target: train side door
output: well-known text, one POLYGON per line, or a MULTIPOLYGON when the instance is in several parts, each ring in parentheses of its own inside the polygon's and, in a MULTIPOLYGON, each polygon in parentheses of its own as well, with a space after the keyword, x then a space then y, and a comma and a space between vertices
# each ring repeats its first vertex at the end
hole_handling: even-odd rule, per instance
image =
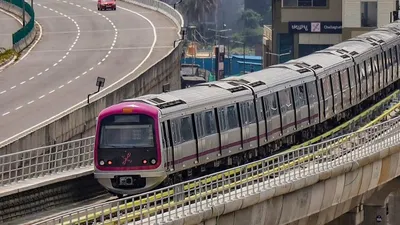
POLYGON ((311 82, 306 84, 307 90, 308 102, 309 100, 310 116, 311 124, 318 123, 319 117, 319 104, 318 100, 317 91, 315 83, 315 81, 311 82))
POLYGON ((242 130, 241 128, 242 136, 242 143, 243 149, 248 149, 250 148, 250 144, 248 140, 250 137, 250 126, 249 128, 250 122, 250 118, 249 120, 250 115, 248 113, 248 109, 246 108, 250 107, 248 103, 249 102, 241 102, 240 104, 239 102, 240 115, 240 119, 242 130))
POLYGON ((165 161, 165 167, 166 171, 170 171, 174 169, 174 161, 172 147, 172 141, 170 137, 168 126, 167 122, 163 122, 161 123, 162 143, 163 143, 162 150, 165 161))

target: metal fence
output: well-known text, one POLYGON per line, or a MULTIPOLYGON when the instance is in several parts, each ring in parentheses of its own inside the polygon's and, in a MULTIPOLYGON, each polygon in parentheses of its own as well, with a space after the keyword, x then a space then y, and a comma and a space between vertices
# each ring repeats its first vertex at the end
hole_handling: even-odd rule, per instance
POLYGON ((280 154, 226 171, 209 175, 204 177, 132 197, 73 210, 56 217, 48 219, 36 224, 128 224, 159 224, 163 222, 170 221, 192 214, 200 213, 214 206, 226 203, 236 199, 286 184, 312 175, 331 170, 336 167, 352 162, 375 153, 392 146, 398 145, 400 141, 399 125, 400 118, 395 118, 369 128, 314 145, 302 148, 289 152, 280 154))
POLYGON ((87 167, 93 165, 93 156, 94 136, 82 139, 54 145, 37 148, 11 154, 0 156, 0 187, 13 184, 24 180, 38 178, 62 172, 73 170, 77 168, 87 167))

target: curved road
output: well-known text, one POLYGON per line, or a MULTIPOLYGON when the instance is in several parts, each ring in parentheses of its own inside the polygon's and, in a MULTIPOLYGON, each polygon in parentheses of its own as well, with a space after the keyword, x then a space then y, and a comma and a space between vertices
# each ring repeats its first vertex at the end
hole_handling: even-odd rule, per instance
POLYGON ((8 49, 12 48, 12 34, 21 28, 22 26, 19 21, 15 20, 17 19, 9 15, 0 11, 0 22, 1 26, 0 33, 0 47, 4 47, 4 48, 8 49))
POLYGON ((21 61, 0 73, 0 142, 29 128, 61 112, 85 99, 88 93, 94 92, 97 88, 95 84, 97 76, 106 78, 105 86, 108 86, 138 67, 136 74, 164 56, 172 49, 173 41, 178 38, 176 25, 165 16, 156 12, 130 4, 118 1, 116 11, 97 11, 96 1, 88 0, 70 0, 66 1, 58 0, 35 0, 34 8, 36 13, 37 21, 41 24, 43 32, 42 38, 29 54, 21 61))

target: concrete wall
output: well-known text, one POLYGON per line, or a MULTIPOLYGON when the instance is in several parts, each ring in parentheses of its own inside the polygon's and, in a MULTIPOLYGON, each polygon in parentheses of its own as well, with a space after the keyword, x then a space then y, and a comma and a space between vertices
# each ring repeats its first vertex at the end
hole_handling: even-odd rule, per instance
MULTIPOLYGON (((377 190, 379 186, 385 184, 400 175, 400 145, 380 151, 372 155, 336 168, 330 171, 300 179, 295 182, 280 186, 233 201, 226 204, 214 207, 199 214, 189 216, 183 219, 184 224, 205 224, 232 225, 246 224, 250 225, 263 224, 267 225, 302 224, 312 225, 327 223, 349 211, 368 198, 377 190)), ((174 221, 170 224, 181 224, 177 221, 174 221)))
MULTIPOLYGON (((34 27, 31 32, 24 38, 14 45, 13 47, 16 52, 20 52, 23 50, 33 42, 35 38, 36 33, 36 29, 34 27)), ((23 10, 20 8, 14 5, 4 1, 0 0, 0 8, 17 16, 21 18, 22 18, 23 10)), ((25 13, 26 24, 31 19, 28 13, 25 13)))
POLYGON ((174 50, 163 59, 147 70, 136 78, 123 85, 118 89, 97 100, 91 100, 90 104, 82 104, 75 109, 64 113, 53 120, 32 131, 27 131, 26 134, 9 141, 1 146, 0 151, 1 155, 17 152, 19 151, 52 144, 64 142, 68 140, 84 137, 94 134, 96 118, 99 112, 106 107, 112 104, 119 102, 125 98, 143 95, 149 93, 158 93, 162 92, 162 85, 166 83, 171 83, 171 90, 180 89, 180 63, 183 43, 181 42, 174 50))

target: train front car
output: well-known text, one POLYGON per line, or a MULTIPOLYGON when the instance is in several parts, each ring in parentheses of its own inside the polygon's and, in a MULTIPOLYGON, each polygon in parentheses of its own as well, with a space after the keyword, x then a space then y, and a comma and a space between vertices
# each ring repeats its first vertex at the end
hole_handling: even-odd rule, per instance
POLYGON ((153 189, 165 179, 166 175, 163 165, 160 140, 159 115, 159 109, 153 106, 139 102, 124 102, 109 107, 103 110, 99 115, 97 123, 95 141, 94 158, 95 170, 94 174, 99 183, 107 189, 111 193, 120 197, 124 194, 132 195, 153 189))

